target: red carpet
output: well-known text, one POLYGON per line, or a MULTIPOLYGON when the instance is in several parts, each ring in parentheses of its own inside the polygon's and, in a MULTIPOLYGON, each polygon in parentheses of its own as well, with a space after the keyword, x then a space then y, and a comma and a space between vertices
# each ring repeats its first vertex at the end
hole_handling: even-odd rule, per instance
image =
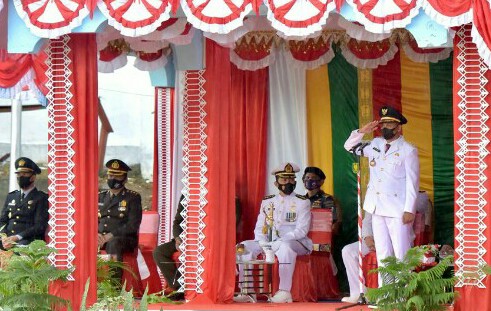
MULTIPOLYGON (((232 311, 239 310, 249 310, 260 311, 264 310, 266 311, 270 310, 279 311, 311 311, 316 310, 329 311, 333 311, 337 308, 348 304, 337 302, 333 302, 301 303, 301 302, 286 304, 276 304, 260 302, 255 304, 247 303, 217 304, 197 304, 193 303, 177 305, 169 304, 154 304, 150 306, 148 310, 228 310, 232 311)), ((370 310, 367 306, 355 306, 345 310, 357 311, 364 310, 362 311, 370 310)))

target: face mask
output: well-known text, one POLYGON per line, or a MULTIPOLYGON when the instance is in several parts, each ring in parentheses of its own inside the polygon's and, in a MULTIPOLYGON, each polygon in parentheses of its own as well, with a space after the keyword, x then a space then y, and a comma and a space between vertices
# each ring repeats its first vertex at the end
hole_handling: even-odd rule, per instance
POLYGON ((18 183, 20 187, 21 188, 23 189, 28 187, 32 184, 31 179, 30 181, 31 176, 21 176, 17 178, 18 183))
POLYGON ((384 138, 384 139, 388 140, 393 138, 395 136, 395 132, 394 130, 396 129, 392 129, 384 128, 382 130, 382 134, 384 138))
POLYGON ((290 195, 294 190, 296 186, 296 183, 289 183, 285 184, 282 184, 284 185, 278 184, 278 189, 282 192, 287 195, 290 195))
POLYGON ((108 185, 110 189, 115 189, 113 190, 121 189, 123 186, 123 181, 121 181, 114 179, 108 179, 107 181, 107 185, 108 185))
POLYGON ((313 190, 320 187, 320 184, 318 180, 306 180, 304 183, 306 189, 309 190, 313 190))

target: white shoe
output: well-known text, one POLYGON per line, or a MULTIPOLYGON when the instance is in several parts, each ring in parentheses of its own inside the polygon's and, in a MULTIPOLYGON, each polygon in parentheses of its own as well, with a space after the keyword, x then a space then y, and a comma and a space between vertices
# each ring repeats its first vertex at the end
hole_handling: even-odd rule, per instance
POLYGON ((240 294, 232 298, 234 302, 243 303, 255 303, 256 301, 256 299, 255 294, 240 294))
POLYGON ((276 303, 291 303, 293 302, 291 293, 283 290, 280 290, 276 292, 276 293, 270 300, 271 302, 276 303))
POLYGON ((343 297, 341 300, 341 302, 350 303, 357 303, 359 298, 360 297, 353 296, 349 296, 347 297, 343 297))

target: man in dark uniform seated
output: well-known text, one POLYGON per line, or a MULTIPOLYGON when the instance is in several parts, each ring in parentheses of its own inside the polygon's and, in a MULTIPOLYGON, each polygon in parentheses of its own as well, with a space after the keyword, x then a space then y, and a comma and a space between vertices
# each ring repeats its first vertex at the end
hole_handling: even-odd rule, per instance
POLYGON ((340 208, 336 206, 335 200, 333 196, 324 192, 321 188, 325 181, 326 177, 324 173, 320 168, 316 167, 306 167, 302 178, 304 185, 307 190, 307 194, 305 195, 311 202, 311 208, 323 208, 332 209, 333 221, 332 228, 332 232, 334 236, 340 233, 342 221, 342 212, 340 208))
MULTIPOLYGON (((181 235, 183 231, 181 224, 184 219, 182 213, 184 209, 182 202, 185 197, 181 195, 176 213, 174 217, 173 226, 172 225, 173 238, 168 242, 157 246, 153 252, 153 257, 156 264, 159 268, 166 281, 168 287, 167 288, 166 292, 170 292, 167 297, 172 300, 177 301, 184 299, 184 292, 176 292, 181 287, 178 281, 181 275, 174 261, 173 256, 175 252, 179 251, 179 247, 182 242, 181 235)), ((236 216, 236 227, 241 220, 241 205, 237 196, 235 200, 236 216)))
MULTIPOLYGON (((142 212, 141 197, 139 193, 125 188, 125 184, 127 181, 127 173, 132 169, 122 161, 117 159, 113 159, 106 162, 107 172, 107 183, 109 190, 99 192, 98 201, 98 215, 99 219, 98 228, 98 245, 100 249, 105 249, 112 259, 122 261, 123 257, 123 253, 134 251, 138 245, 138 232, 142 218, 142 212)), ((116 277, 121 277, 122 272, 119 268, 116 272, 116 277)))
POLYGON ((48 195, 35 187, 36 175, 41 173, 40 169, 30 158, 22 157, 15 161, 15 165, 18 184, 21 189, 8 193, 0 218, 0 233, 2 236, 2 242, 0 245, 0 249, 5 250, 12 248, 15 244, 26 245, 30 243, 34 240, 44 240, 45 234, 48 224, 48 195))
POLYGON ((173 234, 173 239, 166 243, 157 246, 153 252, 153 257, 156 264, 159 268, 166 281, 168 287, 168 291, 175 292, 175 293, 167 297, 173 300, 180 300, 184 299, 184 292, 176 292, 180 286, 178 280, 181 276, 172 257, 175 252, 177 252, 182 241, 180 236, 183 231, 182 227, 180 225, 184 218, 181 214, 184 208, 182 202, 184 199, 184 195, 181 195, 176 213, 174 218, 172 230, 173 234))

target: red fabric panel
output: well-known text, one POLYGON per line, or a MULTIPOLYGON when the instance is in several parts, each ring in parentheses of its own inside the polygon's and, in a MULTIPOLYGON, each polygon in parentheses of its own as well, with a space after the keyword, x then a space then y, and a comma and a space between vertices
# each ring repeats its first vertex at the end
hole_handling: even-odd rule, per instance
POLYGON ((443 15, 450 17, 458 16, 465 13, 469 11, 472 5, 472 0, 425 0, 436 10, 443 15))
POLYGON ((237 169, 235 153, 236 147, 235 140, 236 112, 230 103, 231 93, 231 65, 229 59, 229 49, 220 46, 213 41, 206 39, 206 70, 204 74, 206 94, 204 98, 206 102, 205 109, 207 126, 205 130, 208 136, 206 141, 207 147, 206 154, 208 158, 206 165, 208 169, 206 175, 208 179, 206 186, 208 190, 205 211, 207 216, 204 220, 206 226, 204 230, 205 238, 203 243, 205 247, 203 267, 203 296, 215 303, 224 302, 231 302, 234 292, 235 266, 235 173, 237 169))
POLYGON ((133 288, 133 293, 135 297, 141 297, 144 292, 144 288, 142 285, 138 268, 137 255, 137 250, 133 251, 135 252, 129 253, 123 253, 123 261, 129 270, 123 270, 122 279, 123 285, 126 281, 126 290, 128 291, 133 288))
POLYGON ((311 210, 312 215, 311 226, 309 231, 308 236, 314 244, 331 244, 332 240, 332 221, 333 217, 332 214, 332 210, 316 208, 311 210))
POLYGON ((242 214, 237 230, 237 242, 254 238, 253 231, 265 189, 266 169, 268 103, 269 99, 268 86, 268 68, 261 69, 256 71, 243 71, 232 65, 231 72, 232 78, 231 93, 236 95, 231 97, 230 104, 237 109, 236 138, 237 144, 236 148, 237 152, 236 189, 241 206, 242 214))
POLYGON ((90 277, 91 283, 86 303, 90 305, 96 301, 96 288, 93 284, 96 277, 97 231, 98 218, 97 213, 98 179, 98 124, 97 63, 97 47, 95 34, 72 34, 68 43, 71 50, 69 56, 72 61, 70 68, 72 72, 71 77, 74 109, 72 110, 75 142, 74 147, 75 153, 73 157, 75 178, 74 182, 75 188, 74 192, 75 198, 73 205, 75 209, 74 217, 75 221, 74 230, 76 234, 73 239, 75 246, 74 252, 75 258, 74 262, 75 270, 73 274, 75 281, 63 284, 57 283, 51 287, 50 292, 65 298, 71 301, 73 310, 79 310, 85 284, 90 277))
MULTIPOLYGON (((292 284, 291 292, 293 301, 300 302, 317 302, 317 291, 313 273, 312 270, 312 264, 310 259, 311 255, 304 255, 302 256, 297 256, 296 261, 292 284)), ((273 274, 272 283, 273 295, 279 288, 279 265, 276 258, 275 264, 273 266, 273 274)))
POLYGON ((363 257, 362 268, 365 280, 365 283, 367 287, 372 288, 378 288, 378 273, 368 273, 372 270, 377 268, 378 267, 376 255, 376 252, 369 252, 368 254, 363 257))
POLYGON ((310 254, 311 267, 317 293, 317 299, 332 299, 339 298, 339 289, 338 284, 337 277, 334 275, 330 258, 331 253, 327 252, 319 252, 315 251, 310 254))
MULTIPOLYGON (((464 310, 469 311, 491 310, 491 279, 489 276, 483 281, 485 288, 479 288, 476 286, 465 286, 455 289, 459 294, 454 307, 456 311, 464 310)), ((461 64, 459 58, 461 51, 459 45, 461 38, 456 34, 454 41, 453 84, 453 105, 454 127, 454 147, 456 152, 461 149, 457 143, 463 136, 459 129, 463 123, 459 119, 460 111, 458 104, 462 101, 458 93, 463 91, 469 96, 476 97, 475 93, 470 92, 471 86, 466 85, 462 89, 458 82, 463 76, 458 69, 461 64)), ((488 155, 485 159, 488 168, 486 171, 487 180, 483 183, 485 189, 488 189, 484 196, 488 203, 482 208, 487 215, 484 219, 485 224, 488 228, 483 232, 486 237, 490 237, 491 219, 491 210, 489 202, 491 202, 491 193, 489 190, 491 185, 490 176, 491 159, 488 155)), ((491 241, 489 238, 483 243, 484 249, 488 250, 483 256, 484 260, 489 264, 491 261, 491 241)), ((469 61, 474 67, 478 62, 477 57, 477 53, 470 53, 466 56, 465 61, 469 61)), ((476 72, 479 68, 468 68, 468 72, 463 73, 468 77, 479 78, 476 72)), ((466 40, 464 43, 466 47, 475 49, 475 44, 471 42, 470 36, 466 36, 466 40)), ((465 235, 465 242, 477 240, 477 236, 465 235)), ((487 70, 483 75, 487 80, 491 82, 491 71, 487 70)), ((485 85, 486 91, 491 92, 491 84, 488 82, 485 85)), ((465 156, 480 156, 473 151, 472 154, 468 151, 465 156)), ((455 190, 455 202, 462 196, 455 190)), ((462 184, 457 178, 455 182, 455 189, 462 184)), ((466 33, 470 32, 471 25, 465 25, 466 33)), ((455 239, 455 248, 457 249, 460 245, 459 241, 455 239)), ((476 106, 476 102, 469 102, 468 105, 472 107, 476 106)), ((483 99, 489 104, 491 100, 488 96, 483 99)), ((455 224, 461 220, 455 215, 455 224)), ((491 125, 489 118, 485 123, 487 126, 491 125)), ((459 259, 459 254, 455 252, 455 259, 459 259)), ((459 172, 456 166, 455 171, 455 177, 459 172)), ((488 115, 491 113, 489 107, 486 111, 488 115)), ((456 164, 460 159, 455 155, 456 164)), ((491 147, 488 144, 486 147, 489 152, 491 147)), ((465 182, 469 182, 472 177, 468 177, 465 182)), ((455 236, 459 233, 455 228, 455 236)), ((471 224, 465 229, 471 229, 471 224)), ((465 253, 463 258, 468 258, 465 253)), ((486 11, 490 10, 488 5, 486 11)), ((468 163, 468 168, 472 165, 468 163)), ((459 208, 456 204, 455 209, 459 208)))
MULTIPOLYGON (((382 106, 386 105, 390 105, 401 111, 402 106, 401 103, 401 86, 400 53, 399 51, 386 65, 380 66, 373 70, 372 76, 373 106, 373 114, 377 120, 379 117, 379 111, 382 106)), ((380 135, 380 131, 377 129, 374 135, 380 135)))

